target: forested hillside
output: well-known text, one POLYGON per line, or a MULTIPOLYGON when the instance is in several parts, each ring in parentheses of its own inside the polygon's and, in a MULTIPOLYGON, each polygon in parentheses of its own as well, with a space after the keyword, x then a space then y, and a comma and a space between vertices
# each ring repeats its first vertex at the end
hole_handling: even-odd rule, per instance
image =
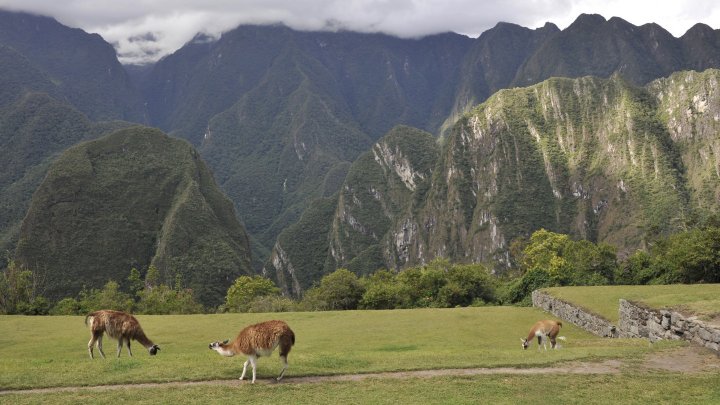
POLYGON ((69 149, 52 164, 45 179, 36 192, 22 226, 15 257, 17 262, 39 273, 46 284, 46 296, 53 299, 76 295, 85 286, 102 286, 109 280, 127 280, 131 268, 146 269, 152 264, 160 270, 160 280, 170 286, 178 281, 192 289, 202 304, 216 306, 223 300, 226 290, 235 278, 243 274, 251 274, 248 240, 243 228, 238 221, 232 203, 220 192, 210 172, 196 151, 187 142, 171 138, 156 129, 132 127, 69 149))
MULTIPOLYGON (((72 146, 141 122, 190 143, 234 208, 231 227, 244 226, 252 253, 252 272, 241 263, 244 233, 233 231, 220 245, 233 246, 225 259, 206 268, 225 283, 235 275, 262 271, 276 278, 284 291, 296 295, 339 266, 364 276, 380 267, 397 269, 443 256, 461 262, 482 261, 500 270, 508 267, 511 242, 542 228, 615 245, 623 253, 646 245, 656 237, 699 222, 717 207, 716 71, 707 68, 720 68, 720 32, 699 23, 678 39, 656 24, 635 26, 619 18, 583 15, 562 31, 550 22, 535 30, 504 22, 474 38, 449 32, 411 40, 381 34, 297 31, 281 25, 240 26, 216 39, 200 34, 177 51, 148 66, 120 66, 112 46, 97 35, 66 27, 50 18, 0 10, 0 248, 20 257, 28 246, 40 243, 25 235, 15 251, 23 216, 30 222, 38 212, 28 210, 33 193, 50 201, 62 188, 37 189, 54 160, 72 146)), ((189 283, 198 263, 186 264, 186 248, 158 255, 160 237, 139 243, 132 232, 113 258, 118 266, 157 264, 165 274, 183 273, 189 283)), ((98 277, 87 267, 78 272, 99 288, 109 276, 123 280, 116 270, 98 277)), ((127 188, 158 177, 149 170, 127 178, 127 188)), ((203 293, 205 302, 215 302, 220 291, 217 286, 203 293)), ((92 245, 83 255, 105 256, 104 246, 92 245)), ((114 215, 96 205, 84 215, 114 215)), ((134 168, 117 166, 118 176, 129 176, 134 168)), ((45 233, 42 242, 54 247, 56 236, 45 233)))

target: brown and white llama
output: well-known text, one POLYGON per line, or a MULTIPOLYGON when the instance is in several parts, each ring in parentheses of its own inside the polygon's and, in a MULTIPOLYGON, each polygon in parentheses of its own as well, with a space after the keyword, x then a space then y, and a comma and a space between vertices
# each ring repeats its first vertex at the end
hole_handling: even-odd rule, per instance
POLYGON ((146 336, 137 319, 133 316, 124 312, 111 310, 100 310, 88 314, 85 319, 85 324, 90 327, 91 335, 91 339, 88 344, 88 350, 91 358, 94 358, 93 353, 93 345, 97 345, 98 350, 103 358, 105 357, 102 347, 102 342, 103 334, 106 333, 112 338, 118 340, 117 349, 117 356, 119 358, 124 341, 127 346, 128 353, 132 358, 131 345, 130 340, 135 340, 148 349, 150 355, 155 355, 160 348, 159 346, 155 344, 146 336))
POLYGON ((563 324, 559 321, 551 320, 542 320, 535 323, 532 327, 526 339, 521 339, 523 349, 527 349, 534 338, 537 337, 538 341, 538 349, 539 351, 541 343, 547 351, 547 339, 550 338, 551 346, 554 350, 556 347, 556 339, 565 340, 565 337, 557 337, 563 324))
POLYGON ((209 348, 224 356, 229 357, 239 354, 243 354, 248 357, 243 366, 243 370, 239 379, 243 380, 245 376, 248 364, 250 362, 252 369, 252 383, 255 383, 256 375, 256 363, 258 358, 262 356, 266 357, 271 355, 278 346, 280 347, 280 358, 283 364, 283 368, 276 380, 281 381, 288 366, 287 357, 291 349, 295 342, 295 334, 284 321, 276 320, 271 320, 248 326, 241 330, 237 337, 231 343, 228 339, 223 342, 217 341, 209 344, 209 348))

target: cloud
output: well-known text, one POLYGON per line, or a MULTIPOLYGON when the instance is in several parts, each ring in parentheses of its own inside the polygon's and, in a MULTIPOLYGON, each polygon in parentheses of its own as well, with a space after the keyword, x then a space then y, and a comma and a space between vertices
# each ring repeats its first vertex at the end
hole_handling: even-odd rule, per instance
POLYGON ((533 28, 552 22, 563 28, 570 24, 580 13, 599 13, 607 18, 618 16, 636 25, 657 22, 678 37, 696 23, 700 21, 717 28, 720 19, 720 7, 712 0, 684 1, 662 0, 446 0, 215 0, 132 0, 128 1, 96 0, 0 0, 0 8, 30 12, 55 17, 63 24, 99 34, 116 47, 121 63, 145 63, 154 61, 176 50, 200 33, 215 37, 241 24, 283 23, 293 28, 303 30, 335 30, 344 29, 361 32, 380 32, 403 37, 418 37, 441 32, 451 31, 475 37, 502 20, 533 28))

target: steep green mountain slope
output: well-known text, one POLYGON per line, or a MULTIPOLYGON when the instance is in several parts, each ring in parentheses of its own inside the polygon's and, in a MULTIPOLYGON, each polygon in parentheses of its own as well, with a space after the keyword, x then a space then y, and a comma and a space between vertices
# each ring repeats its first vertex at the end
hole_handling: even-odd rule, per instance
MULTIPOLYGON (((332 86, 349 110, 349 117, 374 140, 378 138, 399 122, 419 127, 436 127, 444 120, 453 101, 453 89, 458 79, 459 64, 473 40, 459 34, 440 34, 417 40, 406 40, 385 35, 344 32, 303 32, 277 26, 241 26, 224 34, 216 42, 200 35, 178 51, 161 60, 144 79, 143 86, 153 124, 195 144, 201 143, 211 117, 229 108, 245 95, 268 80, 267 70, 280 68, 276 60, 286 58, 290 50, 305 59, 297 63, 322 66, 326 75, 322 80, 324 86, 332 86)), ((284 80, 281 76, 274 79, 284 80)))
POLYGON ((657 114, 657 103, 646 90, 630 86, 618 77, 607 80, 587 77, 579 79, 552 79, 531 87, 500 91, 468 114, 454 128, 435 174, 427 202, 420 215, 405 218, 417 232, 404 246, 411 252, 410 260, 426 260, 436 256, 452 257, 458 260, 497 261, 501 263, 510 241, 541 228, 570 234, 595 241, 604 241, 626 249, 636 248, 653 233, 669 231, 687 209, 682 165, 667 129, 657 114))
POLYGON ((278 238, 269 261, 264 266, 263 273, 274 278, 287 294, 299 295, 315 281, 339 267, 346 267, 360 274, 367 274, 385 266, 386 256, 393 258, 399 253, 385 251, 384 247, 388 244, 388 232, 395 218, 410 210, 424 198, 432 173, 432 167, 437 159, 438 147, 431 134, 411 127, 397 126, 373 146, 372 150, 361 155, 350 168, 342 188, 334 197, 313 202, 298 223, 285 229, 278 238))
POLYGON ((211 121, 200 150, 214 170, 216 178, 241 213, 248 230, 259 242, 268 247, 272 246, 279 232, 296 221, 310 199, 330 195, 337 190, 351 161, 371 144, 367 136, 353 125, 347 109, 333 84, 324 79, 328 73, 323 66, 310 60, 292 46, 288 46, 275 60, 256 88, 249 92, 235 105, 211 121))
POLYGON ((560 31, 554 24, 547 23, 544 27, 533 30, 510 23, 499 23, 493 28, 484 32, 473 42, 472 46, 462 61, 462 68, 455 97, 455 104, 448 118, 441 129, 442 134, 449 129, 462 115, 497 91, 507 87, 512 83, 518 70, 532 54, 551 37, 560 31))
POLYGON ((145 122, 143 102, 139 92, 130 81, 129 77, 118 61, 113 47, 96 34, 89 34, 79 29, 69 28, 50 18, 23 13, 8 12, 0 10, 0 45, 6 46, 21 54, 32 64, 35 69, 43 73, 65 100, 93 120, 114 120, 118 119, 137 122, 145 122))
MULTIPOLYGON (((344 32, 300 32, 281 26, 242 26, 215 39, 200 35, 152 67, 122 70, 109 45, 97 36, 64 27, 52 19, 0 11, 0 156, 7 168, 0 176, 0 244, 11 246, 31 196, 53 157, 72 144, 97 137, 108 125, 96 126, 92 120, 118 118, 146 121, 196 146, 247 227, 258 271, 276 248, 293 251, 279 235, 299 220, 312 201, 333 196, 340 188, 352 162, 398 123, 413 126, 438 136, 448 144, 461 145, 452 131, 458 118, 502 88, 532 85, 553 76, 620 75, 637 86, 677 70, 719 67, 720 32, 699 23, 679 39, 654 24, 638 27, 617 18, 583 15, 562 32, 552 24, 533 30, 502 22, 476 39, 455 34, 442 34, 420 39, 400 39, 385 35, 344 32), (144 100, 138 100, 130 78, 138 80, 144 100)), ((466 259, 500 256, 509 239, 524 232, 525 227, 543 226, 598 240, 619 240, 632 247, 644 229, 653 234, 665 229, 658 219, 667 217, 660 210, 638 216, 635 205, 649 198, 662 205, 687 199, 690 206, 679 210, 681 218, 698 214, 690 208, 702 203, 697 196, 706 178, 679 165, 680 159, 706 159, 687 155, 686 146, 668 148, 664 137, 641 147, 660 150, 658 173, 673 168, 678 189, 665 198, 659 189, 635 190, 626 207, 634 216, 602 214, 623 216, 623 223, 603 222, 590 206, 603 207, 605 198, 571 202, 565 191, 542 181, 523 183, 541 162, 563 181, 590 182, 604 188, 607 198, 617 198, 611 185, 620 180, 627 187, 626 174, 609 173, 601 181, 589 174, 597 165, 566 164, 547 139, 550 129, 563 125, 595 131, 611 113, 594 104, 596 111, 585 116, 539 121, 527 118, 549 149, 532 154, 529 142, 513 141, 516 156, 523 157, 516 186, 503 179, 498 201, 481 201, 451 182, 438 183, 423 196, 403 218, 389 221, 387 241, 380 243, 327 238, 328 252, 310 261, 328 266, 345 265, 362 274, 384 259, 391 268, 441 253, 466 259), (467 221, 462 232, 443 222, 444 231, 421 231, 440 236, 414 241, 421 229, 437 228, 429 211, 446 210, 441 221, 467 221), (516 209, 510 197, 543 202, 542 208, 516 209), (476 218, 478 208, 497 217, 476 218)), ((632 127, 665 125, 666 116, 643 101, 656 91, 648 88, 632 96, 622 96, 632 127)), ((440 170, 471 170, 476 162, 458 147, 456 155, 442 155, 440 170)), ((542 97, 530 94, 525 106, 517 99, 502 107, 509 115, 534 111, 529 103, 548 103, 542 97)), ((567 136, 587 149, 599 141, 620 148, 611 141, 567 136)), ((562 112, 592 104, 581 97, 568 101, 562 112)), ((686 123, 712 128, 707 113, 686 123)), ((496 157, 490 156, 501 176, 512 176, 496 157)), ((673 111, 676 120, 682 120, 680 103, 673 111)), ((703 154, 714 150, 708 138, 703 154)), ((469 183, 477 174, 460 176, 469 183)), ((513 123, 512 133, 522 130, 513 123)))
MULTIPOLYGON (((617 246, 622 253, 641 247, 658 235, 673 232, 718 210, 720 187, 718 125, 720 114, 720 71, 682 72, 637 88, 616 75, 611 78, 551 79, 530 87, 500 91, 465 115, 451 130, 440 154, 433 154, 432 143, 422 144, 408 127, 388 135, 354 163, 339 194, 333 216, 314 222, 331 225, 329 232, 312 240, 326 240, 329 259, 324 272, 342 266, 361 274, 382 267, 394 269, 428 261, 440 256, 459 261, 486 262, 502 270, 511 241, 542 228, 617 246), (401 187, 403 178, 424 178, 415 187, 401 187), (389 147, 388 142, 401 140, 415 148, 389 147)), ((317 264, 292 255, 304 241, 286 232, 282 235, 265 272, 287 275, 289 263, 301 288, 310 284, 302 272, 317 272, 317 264), (281 249, 282 260, 276 260, 281 249)))
POLYGON ((232 203, 219 191, 209 171, 195 150, 186 142, 172 139, 155 129, 132 127, 94 141, 83 143, 68 150, 52 164, 45 179, 35 193, 29 210, 23 222, 15 257, 17 261, 40 273, 45 281, 47 296, 52 299, 77 294, 83 286, 99 288, 109 280, 125 281, 131 267, 145 268, 152 263, 160 269, 162 281, 171 285, 179 275, 185 285, 193 289, 202 303, 215 306, 222 301, 227 289, 237 276, 250 273, 249 247, 246 234, 236 218, 232 203))
POLYGON ((92 123, 80 112, 64 100, 61 92, 42 71, 38 69, 25 57, 11 48, 0 45, 0 251, 13 251, 21 222, 27 210, 32 194, 45 175, 48 165, 60 152, 78 142, 95 138, 113 129, 129 125, 123 122, 101 123, 92 123))
POLYGON ((14 248, 20 223, 26 212, 32 195, 44 176, 50 161, 66 148, 82 140, 89 139, 96 136, 101 128, 90 123, 85 116, 67 104, 57 101, 42 93, 28 93, 16 102, 5 106, 0 112, 0 247, 9 252, 14 248))
POLYGON ((691 207, 695 208, 693 214, 698 220, 710 213, 717 213, 720 209, 720 145, 720 83, 720 71, 713 69, 702 72, 681 72, 653 82, 648 87, 649 91, 659 102, 658 113, 667 126, 671 139, 681 157, 685 168, 685 181, 691 200, 691 207))
MULTIPOLYGON (((582 14, 572 25, 548 38, 524 64, 517 72, 513 84, 523 86, 536 83, 551 77, 579 77, 587 75, 607 77, 617 72, 634 84, 642 85, 654 79, 668 75, 675 71, 696 68, 688 63, 688 56, 705 53, 709 47, 717 46, 716 38, 700 47, 686 48, 687 43, 680 39, 674 37, 667 31, 656 24, 648 24, 637 27, 617 17, 606 20, 602 16, 582 14)), ((704 65, 703 69, 717 65, 704 65)))
POLYGON ((533 30, 502 22, 476 39, 447 33, 420 39, 400 39, 384 35, 343 32, 299 32, 283 26, 241 26, 214 40, 200 35, 177 52, 161 60, 150 72, 141 76, 152 124, 196 144, 248 227, 259 264, 266 259, 280 232, 296 221, 311 199, 332 194, 336 189, 326 188, 328 174, 337 179, 352 161, 395 125, 405 124, 445 137, 459 117, 500 89, 535 84, 553 76, 582 77, 590 74, 606 78, 616 73, 638 86, 681 69, 703 69, 720 65, 715 55, 720 47, 720 33, 699 24, 681 38, 675 38, 659 26, 651 24, 638 27, 617 18, 608 20, 596 15, 581 15, 571 26, 562 31, 552 24, 533 30))
POLYGON ((457 64, 466 50, 469 38, 454 34, 439 35, 419 40, 404 40, 387 36, 349 33, 301 32, 280 26, 244 26, 225 34, 215 43, 198 38, 179 51, 160 62, 146 78, 148 106, 156 124, 196 144, 215 174, 219 184, 234 202, 251 236, 260 269, 281 231, 298 220, 309 201, 336 192, 351 162, 381 135, 398 122, 408 122, 418 126, 436 126, 444 120, 453 100, 453 90, 459 69, 457 64))

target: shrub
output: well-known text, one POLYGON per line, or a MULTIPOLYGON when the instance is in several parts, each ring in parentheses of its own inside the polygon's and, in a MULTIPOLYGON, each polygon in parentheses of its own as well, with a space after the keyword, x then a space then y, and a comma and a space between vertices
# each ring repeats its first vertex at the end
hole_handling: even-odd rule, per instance
POLYGON ((278 295, 280 291, 271 280, 260 276, 240 276, 235 281, 232 286, 228 289, 225 303, 223 309, 232 312, 249 312, 252 303, 256 298, 266 296, 274 296, 278 295))
POLYGON ((79 301, 81 313, 87 313, 98 310, 105 309, 120 310, 118 311, 132 312, 134 305, 134 301, 129 294, 120 291, 118 283, 114 281, 108 281, 105 285, 102 290, 93 289, 89 290, 83 289, 80 293, 79 301))
POLYGON ((411 300, 410 287, 402 282, 392 273, 386 270, 382 270, 375 273, 365 280, 365 291, 359 303, 359 307, 363 309, 386 309, 405 308, 409 307, 411 300))
POLYGON ((324 302, 329 310, 338 310, 357 309, 359 301, 360 301, 364 292, 364 288, 355 274, 346 269, 339 269, 323 277, 317 289, 318 298, 324 302))
POLYGON ((162 284, 151 288, 146 288, 138 293, 139 301, 137 305, 137 309, 139 313, 150 314, 190 314, 203 312, 203 306, 194 299, 192 290, 188 289, 173 289, 166 285, 162 284))
POLYGON ((78 315, 82 314, 80 303, 74 298, 68 297, 61 300, 54 306, 50 312, 51 315, 78 315))

